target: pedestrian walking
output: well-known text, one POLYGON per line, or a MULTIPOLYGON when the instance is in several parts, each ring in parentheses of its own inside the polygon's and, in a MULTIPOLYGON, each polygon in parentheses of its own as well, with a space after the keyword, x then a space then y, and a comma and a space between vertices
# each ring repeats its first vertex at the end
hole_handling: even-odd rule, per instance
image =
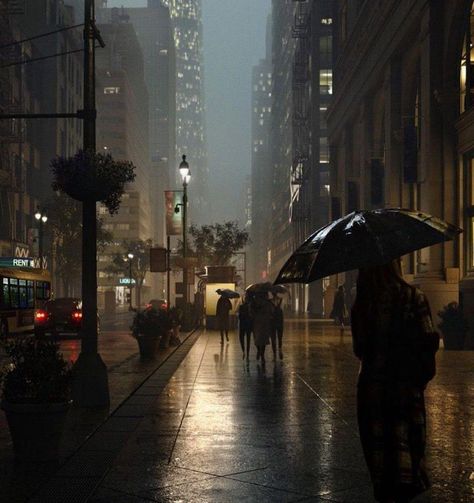
POLYGON ((284 318, 284 314, 281 306, 282 304, 282 299, 276 296, 275 296, 273 301, 274 303, 273 328, 272 332, 271 341, 274 359, 275 361, 277 352, 278 352, 279 358, 283 360, 282 343, 283 334, 284 318))
POLYGON ((400 264, 398 260, 386 265, 359 270, 356 299, 352 311, 353 350, 362 363, 358 381, 357 408, 360 437, 366 462, 370 472, 376 501, 387 503, 402 503, 410 501, 429 487, 429 482, 424 466, 426 423, 424 389, 435 373, 435 354, 439 345, 439 338, 433 327, 429 306, 424 294, 404 281, 401 274, 400 264))
POLYGON ((239 337, 240 343, 242 350, 242 358, 249 360, 250 344, 252 329, 252 319, 251 315, 250 304, 246 296, 243 301, 240 305, 238 310, 239 326, 239 337))
POLYGON ((343 285, 340 285, 336 293, 334 298, 333 307, 331 312, 330 317, 334 319, 336 324, 340 324, 339 325, 342 331, 344 328, 344 322, 347 317, 348 313, 346 305, 345 294, 345 290, 343 285))
POLYGON ((232 305, 230 300, 225 296, 221 295, 217 301, 216 312, 218 327, 220 331, 221 339, 221 344, 225 343, 224 342, 224 334, 227 341, 229 341, 228 333, 229 329, 229 314, 232 309, 232 305))
POLYGON ((274 309, 274 305, 268 297, 268 293, 266 292, 253 294, 251 302, 251 314, 253 322, 253 328, 254 342, 257 348, 257 360, 261 359, 262 365, 265 365, 265 353, 266 345, 269 344, 272 333, 274 327, 273 323, 274 309))

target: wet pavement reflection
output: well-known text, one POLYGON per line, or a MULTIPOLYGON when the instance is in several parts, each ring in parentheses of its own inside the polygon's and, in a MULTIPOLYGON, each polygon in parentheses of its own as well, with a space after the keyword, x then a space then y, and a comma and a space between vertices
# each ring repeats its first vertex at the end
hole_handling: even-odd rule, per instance
MULTIPOLYGON (((341 333, 332 326, 313 320, 290 320, 285 325, 284 360, 272 361, 271 348, 267 349, 267 363, 265 368, 256 361, 253 347, 249 364, 243 360, 236 333, 232 334, 229 344, 221 345, 218 332, 204 332, 131 437, 91 501, 97 502, 146 501, 173 502, 287 502, 299 501, 370 502, 374 501, 358 438, 355 403, 355 386, 359 364, 351 352, 350 332, 341 333)), ((420 502, 474 502, 474 448, 473 438, 474 352, 439 352, 439 374, 427 391, 429 438, 428 460, 433 483, 431 492, 416 500, 420 502)))

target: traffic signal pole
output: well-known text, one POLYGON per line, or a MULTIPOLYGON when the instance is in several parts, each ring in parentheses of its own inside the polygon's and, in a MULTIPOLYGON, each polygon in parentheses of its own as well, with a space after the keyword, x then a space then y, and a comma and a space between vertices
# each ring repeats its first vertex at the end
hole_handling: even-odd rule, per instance
MULTIPOLYGON (((107 369, 98 352, 97 267, 97 227, 96 204, 95 200, 87 200, 82 203, 83 226, 82 233, 82 297, 83 307, 81 352, 78 359, 73 368, 73 400, 77 406, 97 408, 108 407, 110 403, 108 383, 107 369)), ((83 149, 87 152, 96 153, 96 118, 95 87, 95 43, 98 36, 95 26, 95 9, 94 0, 85 0, 84 25, 84 80, 83 101, 83 149)))

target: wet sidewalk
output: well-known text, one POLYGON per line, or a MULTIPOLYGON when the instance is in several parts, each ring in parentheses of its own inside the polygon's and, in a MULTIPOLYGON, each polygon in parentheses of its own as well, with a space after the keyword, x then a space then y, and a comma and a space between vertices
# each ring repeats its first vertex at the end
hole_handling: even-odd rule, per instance
MULTIPOLYGON (((236 334, 232 334, 230 343, 221 346, 216 332, 203 333, 162 392, 154 398, 90 501, 97 503, 116 502, 291 502, 296 501, 369 503, 374 501, 358 438, 355 410, 355 387, 358 365, 351 352, 350 335, 347 331, 343 337, 332 327, 306 320, 286 324, 284 360, 274 363, 269 353, 265 370, 257 364, 253 347, 249 366, 243 361, 236 334)), ((441 352, 439 356, 439 374, 427 393, 429 436, 428 460, 434 486, 430 493, 416 500, 420 502, 469 502, 474 500, 474 457, 473 436, 474 354, 470 352, 441 352)))

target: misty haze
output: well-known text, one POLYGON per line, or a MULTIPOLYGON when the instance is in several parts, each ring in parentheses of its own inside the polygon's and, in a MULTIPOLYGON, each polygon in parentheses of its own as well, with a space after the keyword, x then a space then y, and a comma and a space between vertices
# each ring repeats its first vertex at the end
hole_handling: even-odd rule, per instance
POLYGON ((470 0, 109 0, 0 0, 0 465, 0 501, 11 502, 324 502, 439 503, 472 501, 474 492, 474 374, 474 2, 470 0))

